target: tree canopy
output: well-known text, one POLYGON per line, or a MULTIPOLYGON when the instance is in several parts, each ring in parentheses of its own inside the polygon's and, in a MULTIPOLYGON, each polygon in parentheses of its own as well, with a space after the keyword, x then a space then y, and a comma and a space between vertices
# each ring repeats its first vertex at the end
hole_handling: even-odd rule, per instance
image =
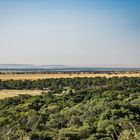
POLYGON ((124 77, 120 78, 116 77, 112 78, 105 78, 95 77, 97 78, 92 78, 54 79, 48 79, 32 81, 28 80, 21 81, 23 80, 16 81, 12 80, 6 81, 0 81, 0 89, 44 89, 44 91, 41 95, 32 97, 28 95, 22 95, 17 97, 9 98, 0 101, 0 140, 20 140, 18 139, 26 140, 58 140, 56 139, 65 140, 109 140, 136 140, 140 139, 140 78, 130 78, 124 77))

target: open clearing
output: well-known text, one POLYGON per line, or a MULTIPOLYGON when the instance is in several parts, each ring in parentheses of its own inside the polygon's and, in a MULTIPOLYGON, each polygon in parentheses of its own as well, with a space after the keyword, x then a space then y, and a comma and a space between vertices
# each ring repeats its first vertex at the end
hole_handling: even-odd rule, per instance
POLYGON ((140 77, 140 72, 126 72, 122 73, 114 73, 110 74, 104 73, 96 73, 98 74, 92 73, 94 74, 90 73, 86 73, 74 74, 59 74, 61 73, 53 74, 37 74, 39 73, 35 74, 10 74, 12 73, 6 74, 0 74, 0 79, 3 80, 11 80, 9 79, 18 80, 32 80, 43 79, 58 78, 68 78, 83 77, 107 77, 107 78, 116 76, 119 77, 125 77, 123 76, 130 77, 140 77))
POLYGON ((24 95, 25 94, 33 96, 40 95, 42 91, 43 90, 0 90, 0 99, 9 98, 7 97, 12 97, 20 95, 24 95))

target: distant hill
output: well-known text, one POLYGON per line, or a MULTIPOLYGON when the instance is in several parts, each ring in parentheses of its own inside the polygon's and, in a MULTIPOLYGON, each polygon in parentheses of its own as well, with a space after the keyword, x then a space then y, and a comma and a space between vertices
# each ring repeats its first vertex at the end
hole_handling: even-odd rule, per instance
POLYGON ((118 67, 100 67, 84 66, 78 66, 62 65, 37 65, 21 64, 0 64, 0 71, 18 71, 16 72, 21 71, 81 71, 86 72, 86 71, 90 72, 99 71, 140 71, 140 68, 131 68, 125 67, 127 68, 123 67, 124 68, 118 67))

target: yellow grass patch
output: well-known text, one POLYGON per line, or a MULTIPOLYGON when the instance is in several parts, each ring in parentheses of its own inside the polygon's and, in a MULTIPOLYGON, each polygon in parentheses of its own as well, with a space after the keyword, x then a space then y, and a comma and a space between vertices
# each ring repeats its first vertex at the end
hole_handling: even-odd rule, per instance
POLYGON ((9 98, 7 97, 12 97, 20 95, 24 95, 25 94, 33 96, 40 95, 42 91, 40 90, 0 90, 0 99, 9 98))

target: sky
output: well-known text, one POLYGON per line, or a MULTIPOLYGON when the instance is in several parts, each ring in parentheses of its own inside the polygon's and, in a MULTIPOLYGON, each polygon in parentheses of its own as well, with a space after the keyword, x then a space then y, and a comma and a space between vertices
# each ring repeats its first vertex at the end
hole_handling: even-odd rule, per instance
POLYGON ((0 0, 0 64, 25 64, 48 65, 81 65, 104 66, 123 66, 140 67, 140 0, 0 0))

